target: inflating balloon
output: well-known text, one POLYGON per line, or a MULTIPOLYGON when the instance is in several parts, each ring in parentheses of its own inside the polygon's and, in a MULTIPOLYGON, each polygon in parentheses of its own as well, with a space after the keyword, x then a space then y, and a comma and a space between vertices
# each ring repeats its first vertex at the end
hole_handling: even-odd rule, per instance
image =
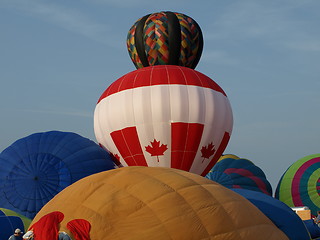
POLYGON ((304 223, 301 219, 292 209, 282 202, 272 197, 262 193, 245 189, 231 189, 235 192, 246 198, 268 217, 277 227, 287 235, 290 240, 310 240, 309 232, 304 223))
POLYGON ((214 182, 195 174, 171 168, 125 167, 92 175, 78 181, 62 191, 43 207, 32 222, 37 227, 39 221, 39 228, 43 229, 45 220, 53 228, 58 227, 57 231, 66 231, 71 237, 73 231, 82 229, 86 226, 81 239, 110 239, 114 240, 127 239, 135 240, 148 239, 158 240, 181 239, 206 239, 223 240, 227 239, 246 240, 266 240, 275 239, 280 240, 288 239, 283 232, 276 227, 267 217, 247 200, 230 190, 214 182), (75 221, 79 223, 73 225, 71 232, 69 225, 75 221), (59 213, 59 218, 55 217, 59 213))
POLYGON ((250 161, 246 159, 237 158, 224 158, 216 163, 210 171, 205 177, 209 179, 217 182, 228 188, 241 188, 261 192, 271 196, 272 194, 272 188, 263 171, 257 166, 250 161))
POLYGON ((231 134, 233 123, 232 111, 228 98, 220 86, 204 74, 188 68, 170 65, 152 66, 136 70, 125 75, 110 85, 101 96, 97 104, 94 115, 94 128, 97 141, 115 156, 123 166, 153 166, 170 167, 205 175, 217 161, 226 147, 231 134))
POLYGON ((61 190, 82 178, 95 173, 115 168, 115 166, 109 154, 94 142, 75 133, 68 132, 50 131, 51 132, 36 133, 18 140, 3 151, 0 155, 0 206, 6 208, 11 209, 32 219, 40 209, 44 205, 61 190))
POLYGON ((147 15, 139 19, 131 28, 128 33, 127 40, 127 46, 130 57, 137 69, 148 66, 161 65, 177 65, 187 67, 194 69, 198 63, 203 49, 203 39, 201 29, 195 20, 183 14, 167 11, 165 12, 160 12, 147 15))
POLYGON ((290 166, 285 172, 282 176, 277 186, 275 197, 288 205, 288 206, 293 207, 308 206, 312 213, 315 217, 317 214, 317 212, 320 208, 320 196, 319 198, 320 190, 320 154, 314 154, 302 158, 297 161, 290 166))
POLYGON ((15 229, 19 228, 21 231, 25 231, 26 228, 27 230, 31 222, 31 219, 26 218, 26 217, 11 210, 3 208, 0 208, 0 239, 7 239, 14 233, 15 229))

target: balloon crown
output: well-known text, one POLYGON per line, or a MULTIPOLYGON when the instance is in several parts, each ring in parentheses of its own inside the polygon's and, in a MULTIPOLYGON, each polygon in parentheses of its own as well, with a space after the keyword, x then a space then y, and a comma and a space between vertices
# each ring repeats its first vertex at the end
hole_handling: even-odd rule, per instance
POLYGON ((197 65, 201 56, 203 48, 203 37, 201 29, 195 20, 185 14, 167 11, 160 12, 149 14, 137 20, 130 29, 127 36, 127 47, 130 57, 137 69, 148 66, 161 65, 176 65, 188 67, 194 69, 197 65))

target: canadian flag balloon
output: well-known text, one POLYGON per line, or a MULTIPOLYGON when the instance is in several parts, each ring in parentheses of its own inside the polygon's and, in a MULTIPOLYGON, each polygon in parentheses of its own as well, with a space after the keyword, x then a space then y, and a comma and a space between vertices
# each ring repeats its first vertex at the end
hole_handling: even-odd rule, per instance
POLYGON ((230 103, 223 89, 209 77, 195 70, 185 67, 170 65, 157 65, 143 68, 133 71, 123 76, 111 84, 100 97, 96 106, 94 116, 94 129, 96 138, 100 145, 112 154, 117 160, 119 166, 136 166, 169 167, 183 170, 205 176, 210 170, 222 154, 228 143, 233 128, 233 118, 230 103))

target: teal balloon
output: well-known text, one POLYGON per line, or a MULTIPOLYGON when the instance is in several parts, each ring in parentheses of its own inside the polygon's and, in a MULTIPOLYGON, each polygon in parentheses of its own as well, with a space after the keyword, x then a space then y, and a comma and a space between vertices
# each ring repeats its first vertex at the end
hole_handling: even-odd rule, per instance
POLYGON ((272 187, 263 171, 251 161, 246 159, 238 158, 239 159, 231 158, 224 158, 216 163, 209 173, 205 177, 209 179, 219 183, 224 186, 228 188, 239 188, 251 190, 261 192, 266 194, 272 196, 272 187))

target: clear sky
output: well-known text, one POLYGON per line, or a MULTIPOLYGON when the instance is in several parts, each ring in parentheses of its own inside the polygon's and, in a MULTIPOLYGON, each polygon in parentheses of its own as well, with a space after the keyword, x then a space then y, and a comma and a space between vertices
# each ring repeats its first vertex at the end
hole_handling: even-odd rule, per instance
POLYGON ((174 11, 183 13, 195 19, 201 27, 204 37, 204 48, 202 56, 196 69, 215 80, 226 92, 230 100, 234 116, 234 126, 232 136, 225 153, 230 153, 252 161, 264 171, 274 190, 282 174, 294 162, 307 155, 320 152, 320 17, 320 0, 243 0, 239 1, 219 0, 163 0, 159 1, 141 0, 50 0, 0 0, 0 112, 1 116, 0 135, 0 152, 17 140, 33 133, 54 130, 74 132, 95 141, 93 126, 93 114, 96 103, 103 91, 114 81, 123 75, 135 69, 129 57, 126 47, 126 36, 129 29, 137 19, 147 14, 160 11, 174 11))

